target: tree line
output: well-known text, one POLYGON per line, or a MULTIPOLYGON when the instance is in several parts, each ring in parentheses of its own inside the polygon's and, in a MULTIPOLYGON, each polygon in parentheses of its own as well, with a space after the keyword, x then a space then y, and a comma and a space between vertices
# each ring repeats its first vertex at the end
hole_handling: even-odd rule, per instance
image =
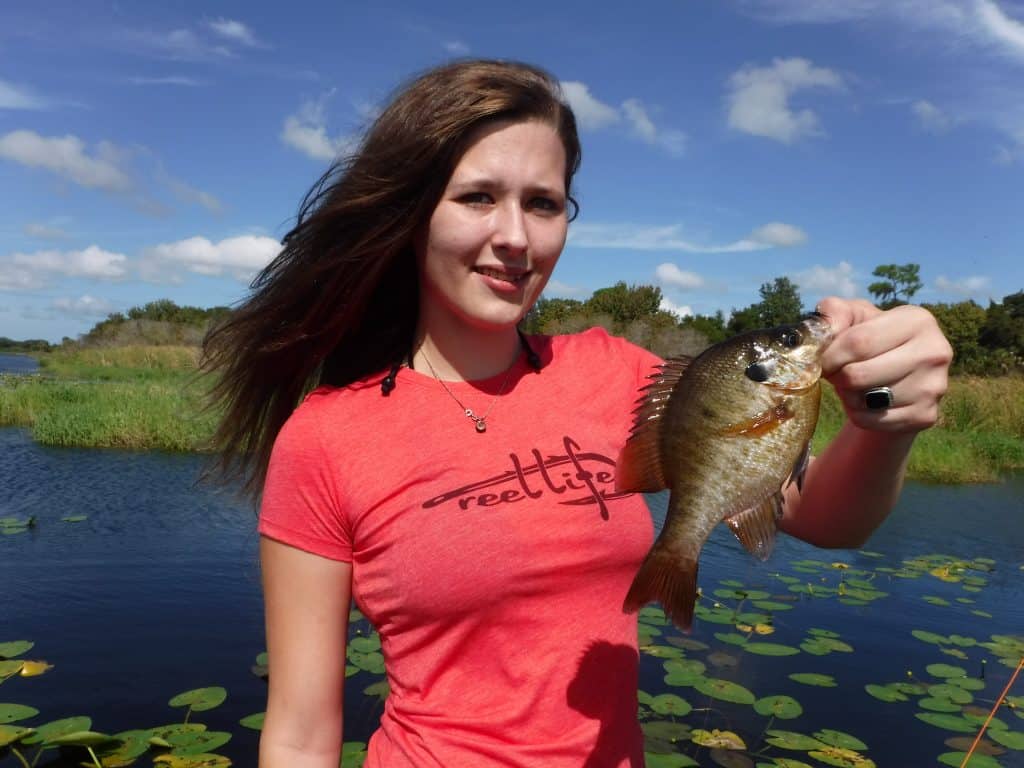
MULTIPOLYGON (((720 310, 711 315, 694 314, 681 318, 661 308, 662 295, 659 287, 648 285, 629 286, 623 282, 595 291, 589 299, 541 298, 527 316, 523 325, 528 332, 568 333, 599 325, 660 355, 697 354, 707 346, 742 332, 796 321, 811 308, 805 308, 797 286, 785 276, 759 286, 760 300, 740 309, 734 308, 728 317, 720 310)), ((922 303, 935 317, 954 349, 954 372, 984 375, 1024 372, 1024 290, 1005 296, 1000 302, 990 301, 987 309, 970 300, 954 303, 922 303)), ((885 310, 910 302, 922 285, 919 264, 880 264, 872 274, 878 279, 867 287, 876 305, 885 310)))

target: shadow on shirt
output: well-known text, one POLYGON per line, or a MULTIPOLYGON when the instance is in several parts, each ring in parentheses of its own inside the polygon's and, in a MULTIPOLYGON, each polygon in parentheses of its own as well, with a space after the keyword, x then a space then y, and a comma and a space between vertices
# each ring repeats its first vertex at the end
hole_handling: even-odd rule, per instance
POLYGON ((567 703, 585 716, 600 721, 597 743, 582 768, 605 768, 627 764, 632 768, 643 768, 643 737, 636 715, 636 695, 639 659, 635 648, 625 645, 615 645, 599 641, 588 648, 580 662, 577 674, 567 689, 567 703), (628 697, 616 693, 629 690, 628 697))

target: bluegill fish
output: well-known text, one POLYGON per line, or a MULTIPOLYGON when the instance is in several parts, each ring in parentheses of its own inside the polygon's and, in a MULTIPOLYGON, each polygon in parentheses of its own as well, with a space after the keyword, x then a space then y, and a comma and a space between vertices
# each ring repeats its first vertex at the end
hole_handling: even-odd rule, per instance
POLYGON ((659 600, 669 618, 680 628, 689 629, 693 620, 699 552, 716 524, 724 520, 747 550, 762 560, 770 554, 782 509, 784 488, 791 482, 800 483, 808 461, 810 441, 816 426, 820 400, 821 355, 834 333, 826 317, 815 313, 795 324, 744 333, 710 347, 695 358, 668 358, 639 401, 633 430, 617 461, 617 490, 649 493, 670 488, 669 506, 663 530, 643 562, 624 601, 624 610, 632 613, 651 600, 659 600))

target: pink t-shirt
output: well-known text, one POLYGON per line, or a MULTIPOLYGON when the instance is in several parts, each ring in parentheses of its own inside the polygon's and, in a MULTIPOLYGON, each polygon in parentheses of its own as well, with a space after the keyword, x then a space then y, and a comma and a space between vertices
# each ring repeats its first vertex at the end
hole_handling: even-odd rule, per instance
MULTIPOLYGON (((643 765, 642 735, 637 722, 637 616, 622 613, 622 601, 654 534, 642 496, 614 492, 615 459, 631 428, 633 402, 658 358, 597 328, 579 335, 531 338, 545 365, 537 373, 521 358, 480 433, 432 376, 403 368, 389 397, 382 396, 379 375, 344 388, 321 387, 309 395, 281 429, 270 462, 259 523, 261 534, 328 558, 352 562, 354 600, 380 633, 390 689, 379 728, 370 741, 367 768, 516 766, 637 768, 643 765)), ((455 395, 477 413, 485 412, 505 378, 505 373, 485 381, 448 383, 455 395)))

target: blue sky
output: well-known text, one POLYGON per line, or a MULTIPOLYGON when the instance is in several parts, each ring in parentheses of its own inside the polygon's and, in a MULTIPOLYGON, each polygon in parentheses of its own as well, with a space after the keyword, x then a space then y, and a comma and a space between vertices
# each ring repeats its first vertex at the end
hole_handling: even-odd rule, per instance
POLYGON ((828 294, 866 297, 872 270, 882 263, 919 262, 924 284, 917 301, 997 300, 1024 287, 1024 3, 1019 0, 724 0, 623 3, 261 2, 98 3, 3 3, 0 17, 0 337, 58 339, 83 333, 106 314, 162 297, 202 307, 239 301, 256 271, 272 258, 306 191, 399 83, 427 67, 462 56, 513 58, 541 65, 559 77, 581 124, 585 158, 576 185, 582 209, 547 294, 580 298, 617 281, 660 284, 670 309, 706 313, 743 307, 758 299, 758 286, 784 274, 796 282, 807 305, 828 294))

